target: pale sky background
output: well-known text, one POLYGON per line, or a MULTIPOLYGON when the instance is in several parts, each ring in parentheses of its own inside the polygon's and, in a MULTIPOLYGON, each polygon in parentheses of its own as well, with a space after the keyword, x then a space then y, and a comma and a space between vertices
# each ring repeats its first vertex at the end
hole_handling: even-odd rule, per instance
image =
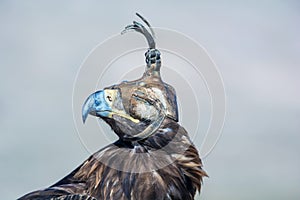
POLYGON ((1 199, 15 199, 30 191, 49 186, 70 172, 90 155, 80 142, 75 129, 72 112, 72 90, 77 71, 84 59, 95 46, 112 35, 119 33, 121 29, 135 18, 134 13, 139 11, 155 26, 177 30, 191 37, 205 47, 218 66, 224 80, 227 96, 227 117, 222 137, 213 152, 203 161, 210 178, 204 180, 204 185, 200 199, 211 200, 245 200, 260 199, 265 200, 300 199, 300 91, 300 5, 299 1, 193 1, 186 3, 179 1, 136 1, 104 3, 100 1, 2 1, 0 3, 0 134, 0 187, 1 199))

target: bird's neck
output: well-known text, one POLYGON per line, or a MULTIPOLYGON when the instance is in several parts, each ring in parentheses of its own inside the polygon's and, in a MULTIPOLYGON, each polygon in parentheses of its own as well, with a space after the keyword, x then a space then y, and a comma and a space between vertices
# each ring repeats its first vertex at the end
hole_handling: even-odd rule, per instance
MULTIPOLYGON (((115 145, 121 148, 129 148, 134 149, 139 153, 147 152, 147 150, 157 150, 162 148, 169 144, 174 138, 179 128, 180 128, 184 129, 175 121, 169 118, 166 118, 163 122, 159 128, 154 134, 149 137, 142 140, 136 141, 132 141, 124 140, 120 139, 114 143, 115 145)), ((184 133, 186 133, 185 130, 184 133)))

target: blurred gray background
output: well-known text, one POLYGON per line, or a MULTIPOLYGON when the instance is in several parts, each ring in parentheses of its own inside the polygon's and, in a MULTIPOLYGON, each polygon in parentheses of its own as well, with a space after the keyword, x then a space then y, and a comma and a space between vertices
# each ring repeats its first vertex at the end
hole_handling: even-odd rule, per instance
POLYGON ((218 66, 224 80, 227 96, 227 117, 222 137, 213 152, 203 161, 210 178, 204 180, 204 185, 200 199, 217 200, 222 199, 235 200, 266 199, 275 200, 288 199, 293 200, 300 199, 300 161, 299 157, 300 147, 300 57, 300 1, 203 1, 183 3, 179 1, 135 1, 106 3, 99 1, 2 1, 0 3, 0 134, 0 187, 1 199, 14 199, 30 191, 51 185, 71 171, 90 155, 80 142, 75 129, 72 113, 72 90, 77 71, 84 59, 95 46, 120 30, 134 19, 134 12, 140 12, 155 26, 173 29, 184 33, 205 47, 218 66))

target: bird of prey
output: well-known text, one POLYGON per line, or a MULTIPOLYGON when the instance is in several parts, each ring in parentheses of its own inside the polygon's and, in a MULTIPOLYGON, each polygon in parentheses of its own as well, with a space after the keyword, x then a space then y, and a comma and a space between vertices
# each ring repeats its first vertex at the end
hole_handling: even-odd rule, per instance
POLYGON ((146 60, 145 72, 141 78, 133 81, 125 81, 119 84, 107 87, 90 95, 85 102, 82 109, 83 123, 91 115, 104 120, 118 136, 118 140, 95 153, 68 175, 53 185, 45 189, 32 192, 23 196, 18 200, 36 200, 40 199, 73 200, 187 200, 194 200, 195 193, 201 189, 202 179, 207 175, 202 168, 202 164, 197 150, 186 131, 178 122, 178 110, 175 89, 170 85, 162 81, 160 74, 161 60, 161 55, 155 44, 154 33, 149 23, 141 16, 137 14, 148 28, 135 21, 122 32, 137 31, 146 37, 149 47, 145 54, 146 60))

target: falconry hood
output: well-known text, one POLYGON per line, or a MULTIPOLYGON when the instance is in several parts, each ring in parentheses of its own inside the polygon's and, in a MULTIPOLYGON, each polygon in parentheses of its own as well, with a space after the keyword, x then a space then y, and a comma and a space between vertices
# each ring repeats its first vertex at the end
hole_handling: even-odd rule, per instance
POLYGON ((166 117, 178 122, 178 110, 175 91, 173 87, 162 81, 160 72, 161 64, 161 56, 160 52, 156 47, 154 36, 154 32, 149 24, 142 16, 137 13, 137 16, 146 24, 149 29, 149 31, 140 23, 133 21, 133 24, 126 26, 122 33, 123 34, 129 31, 135 31, 144 35, 147 40, 149 47, 145 54, 146 60, 145 58, 146 64, 145 71, 141 78, 131 81, 123 81, 122 83, 107 87, 91 95, 86 101, 83 107, 83 121, 85 121, 88 114, 100 117, 104 119, 109 118, 114 118, 114 120, 121 118, 125 120, 129 126, 134 126, 141 123, 144 123, 144 129, 133 128, 140 131, 134 134, 130 133, 120 134, 123 138, 140 140, 153 134, 159 127, 166 117))

